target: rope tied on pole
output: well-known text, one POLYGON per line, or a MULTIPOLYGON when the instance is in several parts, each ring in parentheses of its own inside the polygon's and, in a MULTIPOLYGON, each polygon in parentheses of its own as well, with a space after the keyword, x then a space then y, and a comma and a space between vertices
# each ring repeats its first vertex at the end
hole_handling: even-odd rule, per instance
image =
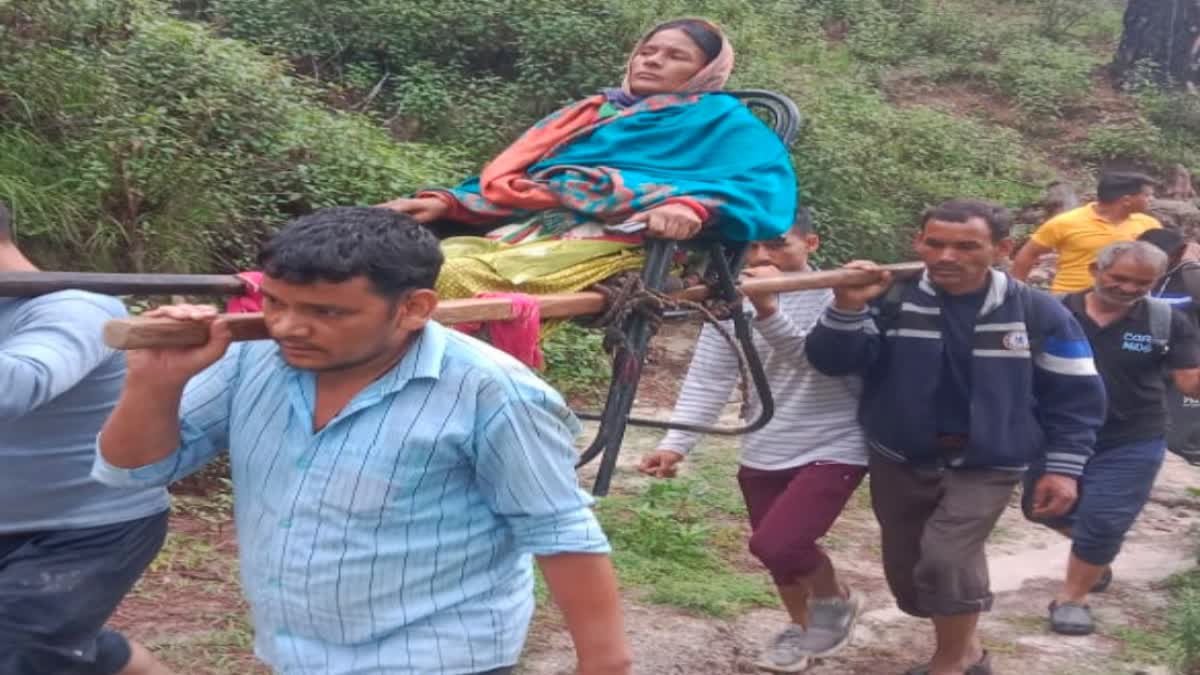
POLYGON ((733 334, 723 322, 731 317, 734 311, 741 311, 741 296, 735 303, 718 299, 715 290, 707 301, 698 302, 647 288, 638 272, 626 272, 588 289, 605 296, 605 310, 600 314, 577 321, 586 328, 603 331, 603 348, 611 356, 619 347, 629 347, 629 339, 623 328, 631 315, 638 314, 650 321, 652 334, 657 334, 667 311, 678 310, 690 311, 699 314, 706 324, 712 325, 736 356, 740 375, 739 388, 743 403, 749 402, 750 371, 745 356, 733 334))

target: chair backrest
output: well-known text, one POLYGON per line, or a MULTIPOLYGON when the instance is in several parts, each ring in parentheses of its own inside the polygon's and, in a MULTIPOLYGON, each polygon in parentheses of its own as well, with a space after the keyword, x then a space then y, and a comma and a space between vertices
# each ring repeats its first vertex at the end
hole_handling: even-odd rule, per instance
POLYGON ((761 110, 767 113, 770 126, 785 144, 790 146, 798 134, 803 118, 794 101, 783 94, 766 90, 749 89, 728 92, 753 111, 761 110))

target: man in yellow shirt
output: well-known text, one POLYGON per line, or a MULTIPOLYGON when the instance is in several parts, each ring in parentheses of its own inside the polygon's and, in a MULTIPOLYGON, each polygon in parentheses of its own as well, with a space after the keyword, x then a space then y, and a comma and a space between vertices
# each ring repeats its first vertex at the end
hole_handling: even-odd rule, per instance
POLYGON ((1097 188, 1098 201, 1057 215, 1040 226, 1015 257, 1010 274, 1021 281, 1026 280, 1031 269, 1041 255, 1054 251, 1060 255, 1052 287, 1054 293, 1067 293, 1088 290, 1093 283, 1089 268, 1099 251, 1114 242, 1135 240, 1145 231, 1161 227, 1160 222, 1145 213, 1154 196, 1155 180, 1143 174, 1114 172, 1102 175, 1097 188))

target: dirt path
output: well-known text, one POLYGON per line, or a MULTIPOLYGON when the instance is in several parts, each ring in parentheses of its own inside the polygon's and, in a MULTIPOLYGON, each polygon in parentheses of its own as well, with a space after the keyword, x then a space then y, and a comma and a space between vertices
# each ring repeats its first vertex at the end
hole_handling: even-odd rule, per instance
MULTIPOLYGON (((1014 499, 989 543, 990 570, 996 599, 994 612, 986 615, 981 626, 997 672, 1030 675, 1125 675, 1155 672, 1140 647, 1143 637, 1161 628, 1161 614, 1168 600, 1162 581, 1196 563, 1194 529, 1200 522, 1200 500, 1186 489, 1200 484, 1200 471, 1171 456, 1161 475, 1153 497, 1114 566, 1116 579, 1108 593, 1092 600, 1101 631, 1087 638, 1060 638, 1045 630, 1046 607, 1065 564, 1069 543, 1054 532, 1026 523, 1014 499)), ((835 560, 849 582, 864 593, 867 607, 850 648, 837 657, 809 668, 814 675, 896 675, 926 658, 931 636, 927 624, 898 612, 886 587, 880 564, 877 528, 864 500, 865 487, 831 533, 830 542, 835 560)), ((779 609, 754 610, 729 621, 630 602, 628 620, 640 674, 717 675, 758 672, 751 666, 761 644, 787 620, 779 609)), ((521 675, 568 675, 571 665, 570 644, 554 617, 541 623, 542 633, 534 636, 521 675)), ((658 435, 634 432, 631 447, 651 448, 658 435)), ((635 454, 630 452, 616 485, 643 482, 627 469, 635 454)))
MULTIPOLYGON (((997 672, 1027 675, 1108 675, 1167 672, 1145 663, 1160 655, 1147 652, 1145 636, 1161 629, 1162 612, 1168 600, 1163 581, 1196 564, 1196 532, 1200 523, 1200 497, 1188 488, 1200 488, 1200 470, 1170 455, 1147 506, 1114 566, 1115 581, 1108 592, 1092 601, 1101 630, 1094 636, 1067 639, 1051 634, 1045 627, 1046 607, 1065 568, 1070 543, 1056 533, 1024 521, 1016 497, 989 541, 990 574, 996 599, 994 611, 984 617, 981 626, 997 672)), ((877 527, 869 509, 865 484, 829 536, 829 546, 848 581, 864 593, 867 606, 851 646, 836 658, 809 668, 814 675, 896 675, 927 657, 931 638, 928 623, 905 616, 895 608, 881 570, 877 527)), ((752 665, 763 642, 787 620, 781 609, 756 609, 731 620, 719 620, 630 600, 627 618, 640 674, 718 675, 759 672, 752 665)), ((680 325, 660 338, 654 355, 658 369, 638 402, 638 414, 661 416, 668 414, 678 376, 685 368, 694 331, 680 325)), ((551 609, 533 636, 521 671, 522 675, 568 675, 572 665, 569 641, 551 609)), ((633 470, 639 456, 653 449, 661 433, 633 428, 627 433, 613 492, 641 490, 650 481, 633 470)), ((723 439, 709 443, 710 452, 733 446, 737 440, 723 439)), ((589 482, 595 468, 585 466, 580 477, 589 482)), ((732 405, 726 419, 735 418, 732 405)))
MULTIPOLYGON (((1101 627, 1098 635, 1071 639, 1054 636, 1045 629, 1045 609, 1065 562, 1068 544, 1053 533, 1025 522, 1015 501, 1001 520, 989 544, 993 588, 997 594, 995 610, 983 619, 983 630, 998 673, 1028 675, 1097 675, 1166 674, 1151 664, 1162 659, 1153 633, 1161 629, 1167 597, 1162 581, 1195 563, 1195 533, 1200 520, 1200 496, 1189 488, 1200 487, 1200 471, 1171 456, 1161 474, 1154 495, 1115 565, 1116 580, 1108 593, 1092 600, 1101 627)), ((198 496, 177 496, 169 545, 118 613, 115 623, 149 645, 181 673, 192 675, 242 675, 267 672, 251 656, 251 633, 236 578, 236 552, 227 494, 211 484, 198 496)), ((826 541, 846 580, 865 594, 866 609, 850 647, 837 657, 811 667, 813 675, 897 675, 928 656, 929 627, 896 611, 882 578, 877 529, 863 487, 826 541)), ((643 594, 631 590, 627 597, 627 620, 640 675, 726 675, 758 672, 751 666, 761 645, 786 619, 777 608, 753 609, 728 618, 714 618, 642 601, 643 594)), ((554 608, 547 606, 538 612, 519 672, 523 675, 570 675, 574 663, 569 639, 554 608)), ((655 348, 653 374, 638 405, 642 413, 664 415, 688 356, 694 329, 676 328, 655 348)), ((632 470, 638 456, 654 447, 659 432, 630 429, 614 483, 614 495, 641 494, 649 481, 632 470)), ((708 441, 701 455, 684 464, 684 476, 735 452, 736 439, 708 441)), ((755 564, 743 552, 737 566, 755 574, 755 564)), ((589 485, 594 469, 587 466, 580 476, 589 485)))

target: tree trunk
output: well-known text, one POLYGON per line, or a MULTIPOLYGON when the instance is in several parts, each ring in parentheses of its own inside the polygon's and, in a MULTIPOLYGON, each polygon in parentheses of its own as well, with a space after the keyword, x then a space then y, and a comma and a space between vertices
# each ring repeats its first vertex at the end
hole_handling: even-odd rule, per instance
POLYGON ((1135 74, 1147 74, 1160 86, 1184 86, 1196 84, 1200 73, 1200 63, 1197 58, 1200 47, 1200 0, 1130 0, 1124 15, 1123 33, 1113 64, 1114 72, 1120 80, 1128 83, 1135 74))

